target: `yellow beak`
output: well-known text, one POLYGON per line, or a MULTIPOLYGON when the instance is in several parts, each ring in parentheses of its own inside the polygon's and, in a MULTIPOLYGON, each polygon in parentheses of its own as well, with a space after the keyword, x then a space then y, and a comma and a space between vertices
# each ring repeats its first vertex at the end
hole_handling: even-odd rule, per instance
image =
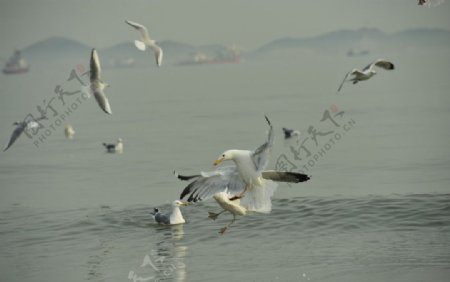
POLYGON ((182 202, 182 206, 188 206, 189 204, 189 202, 182 202))
POLYGON ((220 158, 216 160, 213 162, 213 165, 216 166, 220 164, 223 160, 224 159, 220 158))

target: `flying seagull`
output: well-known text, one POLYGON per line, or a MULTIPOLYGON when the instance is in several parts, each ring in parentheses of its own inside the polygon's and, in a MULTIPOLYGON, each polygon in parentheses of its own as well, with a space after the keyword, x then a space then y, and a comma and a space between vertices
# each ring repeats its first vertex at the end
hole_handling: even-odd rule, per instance
POLYGON ((123 151, 123 143, 121 138, 119 138, 116 144, 111 144, 103 143, 103 145, 106 149, 108 153, 122 153, 123 151))
POLYGON ((155 208, 153 213, 152 214, 156 222, 160 224, 170 225, 179 224, 185 223, 185 219, 184 219, 180 209, 181 206, 185 206, 189 205, 185 202, 179 201, 180 200, 175 200, 172 204, 172 212, 164 213, 160 213, 159 209, 155 208))
POLYGON ((337 91, 337 93, 341 90, 343 86, 346 81, 351 81, 355 84, 359 82, 360 81, 368 80, 369 79, 376 74, 375 70, 374 69, 375 66, 380 67, 386 70, 392 70, 394 69, 394 65, 393 63, 383 59, 379 59, 366 66, 363 70, 355 69, 354 69, 346 74, 344 78, 337 91), (347 80, 347 78, 352 75, 354 76, 349 79, 347 80))
POLYGON ((103 91, 103 89, 109 85, 101 80, 101 70, 99 58, 96 50, 92 48, 90 63, 90 81, 91 85, 90 85, 92 93, 93 93, 96 100, 101 109, 106 113, 111 115, 112 113, 109 102, 103 91))
POLYGON ((231 196, 231 199, 229 194, 225 192, 219 192, 213 195, 213 197, 220 206, 224 209, 223 211, 219 213, 215 213, 209 212, 209 216, 208 217, 214 220, 222 213, 226 211, 229 211, 233 216, 233 217, 232 221, 220 229, 219 233, 222 234, 235 222, 236 216, 236 215, 240 215, 242 216, 247 214, 247 209, 244 207, 240 205, 240 199, 232 197, 231 196))
POLYGON ((156 61, 157 66, 160 67, 162 63, 163 55, 163 50, 156 43, 156 41, 151 38, 146 27, 138 23, 127 20, 125 22, 140 32, 141 36, 141 40, 135 40, 135 45, 139 50, 144 51, 145 51, 147 46, 152 49, 154 53, 156 61))
POLYGON ((39 128, 40 125, 36 121, 47 119, 47 117, 43 116, 35 119, 32 118, 28 119, 27 118, 23 121, 17 121, 13 123, 14 127, 15 125, 16 127, 13 132, 8 143, 4 148, 3 151, 5 151, 9 149, 12 145, 20 136, 25 130, 30 130, 34 129, 39 128))
POLYGON ((231 200, 242 198, 241 205, 250 211, 267 212, 271 211, 271 198, 276 188, 277 184, 272 181, 297 183, 309 180, 309 176, 301 173, 266 170, 274 140, 274 135, 273 128, 267 116, 266 120, 269 126, 267 141, 254 151, 246 150, 228 150, 221 154, 219 158, 214 161, 214 167, 227 160, 232 160, 235 164, 231 166, 219 167, 211 172, 203 172, 199 175, 187 176, 177 176, 182 180, 193 180, 190 184, 185 187, 180 196, 180 200, 186 197, 188 202, 195 202, 205 200, 212 197, 215 194, 226 190, 230 193, 235 195, 231 200))

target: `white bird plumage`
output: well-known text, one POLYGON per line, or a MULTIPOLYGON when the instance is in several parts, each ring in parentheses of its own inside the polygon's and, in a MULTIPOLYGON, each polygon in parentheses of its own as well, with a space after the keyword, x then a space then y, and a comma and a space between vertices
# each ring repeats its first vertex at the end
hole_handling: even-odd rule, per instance
POLYGON ((171 225, 180 224, 185 223, 185 220, 181 212, 180 207, 183 206, 187 206, 188 204, 179 200, 176 200, 171 203, 172 208, 172 212, 162 213, 157 209, 155 207, 154 213, 152 213, 153 216, 156 222, 160 224, 171 225))
POLYGON ((91 53, 90 64, 90 87, 93 94, 98 104, 103 111, 108 114, 112 114, 111 108, 108 100, 106 96, 102 90, 109 85, 101 80, 101 70, 100 61, 96 49, 92 49, 91 53))
POLYGON ((369 79, 376 74, 376 73, 374 69, 375 66, 380 67, 386 70, 392 70, 395 68, 393 63, 387 60, 383 59, 378 59, 366 66, 363 70, 355 69, 354 69, 346 74, 338 89, 336 93, 337 93, 341 90, 343 86, 346 81, 352 81, 354 85, 360 81, 368 80, 369 79), (353 75, 353 77, 347 80, 347 78, 352 75, 353 75))
POLYGON ((155 40, 152 39, 149 34, 147 28, 143 25, 132 21, 126 20, 125 22, 131 26, 138 30, 141 36, 141 40, 135 40, 135 45, 139 50, 144 51, 145 51, 147 46, 152 49, 154 53, 157 66, 160 67, 162 63, 163 56, 163 52, 162 48, 157 45, 155 40))
POLYGON ((292 172, 266 171, 274 138, 273 128, 267 116, 266 120, 269 126, 268 140, 254 151, 246 150, 226 150, 214 163, 216 166, 222 162, 228 160, 233 160, 234 166, 219 167, 214 171, 191 176, 177 176, 182 180, 188 180, 195 179, 181 192, 180 199, 188 196, 187 202, 195 202, 207 199, 219 192, 226 191, 237 196, 233 198, 241 198, 245 195, 241 202, 242 206, 251 211, 268 212, 271 210, 271 198, 276 189, 277 184, 272 181, 289 182, 299 183, 309 180, 309 176, 299 173, 292 172))

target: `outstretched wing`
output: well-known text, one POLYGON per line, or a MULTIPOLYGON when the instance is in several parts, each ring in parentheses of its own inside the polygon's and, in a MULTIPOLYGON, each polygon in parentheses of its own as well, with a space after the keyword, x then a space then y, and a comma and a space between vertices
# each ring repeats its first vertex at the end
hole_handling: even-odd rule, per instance
POLYGON ((151 41, 151 39, 148 32, 147 28, 143 25, 132 21, 126 20, 125 22, 131 26, 133 27, 140 32, 142 40, 145 42, 146 41, 151 41))
POLYGON ((380 59, 374 62, 374 64, 375 66, 380 67, 386 70, 393 70, 395 67, 393 63, 389 61, 382 59, 380 59))
POLYGON ((3 151, 5 151, 17 140, 24 130, 25 126, 26 125, 22 124, 18 126, 17 126, 13 132, 8 143, 4 148, 3 151))
POLYGON ((108 98, 107 98, 102 89, 98 88, 95 88, 93 91, 94 96, 98 104, 102 110, 106 113, 110 115, 112 114, 112 111, 109 102, 108 98))
POLYGON ((218 192, 227 191, 231 194, 237 194, 245 190, 245 184, 239 175, 237 168, 234 166, 229 166, 225 167, 220 167, 212 172, 206 173, 202 173, 202 175, 190 177, 190 179, 197 178, 185 187, 180 196, 180 200, 186 197, 188 202, 195 202, 205 200, 211 197, 218 192))
POLYGON ((99 58, 97 53, 96 49, 92 49, 91 53, 90 66, 90 81, 92 82, 100 79, 101 70, 99 58))
POLYGON ((157 66, 160 67, 162 63, 163 55, 163 50, 158 45, 154 44, 150 46, 151 47, 154 53, 157 66))
POLYGON ((363 72, 371 69, 375 66, 380 67, 386 70, 393 70, 394 68, 394 64, 389 61, 388 61, 384 59, 378 59, 368 65, 363 69, 363 72))
POLYGON ((347 72, 345 76, 344 77, 344 78, 341 83, 336 93, 337 94, 342 88, 349 75, 353 72, 352 71, 348 71, 350 72, 347 72))
POLYGON ((294 183, 305 182, 309 180, 311 178, 307 175, 302 173, 290 172, 283 172, 271 170, 269 171, 263 171, 262 174, 262 178, 278 182, 287 182, 294 183))
POLYGON ((272 148, 274 141, 274 136, 273 127, 270 121, 266 115, 265 118, 269 126, 269 130, 268 134, 267 141, 256 149, 252 154, 252 159, 254 164, 257 171, 261 171, 265 169, 267 166, 269 161, 270 155, 270 149, 272 148))

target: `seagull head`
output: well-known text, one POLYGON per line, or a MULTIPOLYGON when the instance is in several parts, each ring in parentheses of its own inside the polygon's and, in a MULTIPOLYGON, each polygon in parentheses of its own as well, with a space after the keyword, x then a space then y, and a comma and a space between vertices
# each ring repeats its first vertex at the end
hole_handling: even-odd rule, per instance
POLYGON ((120 138, 118 138, 117 143, 122 143, 122 139, 120 138))
POLYGON ((12 124, 15 126, 18 126, 22 123, 20 121, 16 121, 12 124))
POLYGON ((172 206, 175 207, 187 206, 188 204, 188 202, 184 202, 179 200, 176 200, 172 202, 172 206))
POLYGON ((219 165, 220 163, 226 160, 232 160, 234 158, 234 154, 233 150, 228 150, 224 152, 223 152, 221 156, 214 161, 213 164, 215 166, 219 165))

